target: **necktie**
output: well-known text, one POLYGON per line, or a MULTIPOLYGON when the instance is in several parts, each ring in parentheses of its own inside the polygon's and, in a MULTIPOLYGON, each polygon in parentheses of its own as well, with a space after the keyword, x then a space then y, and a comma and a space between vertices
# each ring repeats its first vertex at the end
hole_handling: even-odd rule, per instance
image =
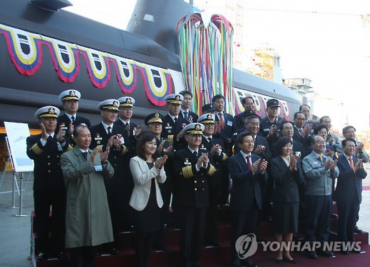
POLYGON ((247 163, 250 170, 252 170, 251 157, 249 154, 248 156, 246 156, 247 163))
POLYGON ((321 155, 319 155, 318 158, 321 162, 323 159, 321 155))
POLYGON ((75 117, 73 116, 71 116, 72 123, 73 125, 75 121, 75 117))
POLYGON ((212 138, 210 137, 208 137, 208 142, 211 143, 212 143, 212 138))
POLYGON ((350 164, 350 166, 353 170, 354 168, 354 164, 352 158, 353 157, 349 157, 348 159, 350 164))
POLYGON ((109 126, 107 127, 108 135, 111 135, 111 127, 109 126))
POLYGON ((176 125, 177 121, 177 117, 174 117, 174 122, 176 125))
POLYGON ((87 159, 87 153, 89 152, 84 152, 82 153, 85 159, 86 161, 87 159))
POLYGON ((187 121, 188 119, 188 117, 189 113, 185 111, 184 113, 184 117, 187 121))
POLYGON ((194 150, 193 155, 197 158, 198 153, 195 151, 194 150))
POLYGON ((47 141, 52 141, 53 138, 50 134, 49 137, 48 136, 47 141))
POLYGON ((223 114, 224 113, 220 112, 218 113, 221 126, 221 128, 224 128, 224 121, 223 114))

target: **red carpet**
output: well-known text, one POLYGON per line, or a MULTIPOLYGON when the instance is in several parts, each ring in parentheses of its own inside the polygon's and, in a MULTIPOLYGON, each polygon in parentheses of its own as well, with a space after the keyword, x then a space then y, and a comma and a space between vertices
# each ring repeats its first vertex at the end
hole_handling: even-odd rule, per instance
MULTIPOLYGON (((297 252, 291 253, 298 263, 294 266, 309 266, 322 267, 326 266, 341 267, 347 267, 368 266, 370 261, 370 247, 368 244, 368 233, 355 234, 355 241, 361 241, 363 250, 368 253, 362 254, 357 254, 343 255, 336 252, 336 258, 327 258, 321 257, 317 260, 308 259, 306 252, 297 252)), ((219 237, 220 247, 204 248, 202 255, 202 267, 209 267, 230 266, 230 236, 229 213, 228 209, 219 209, 219 237)), ((135 267, 135 256, 133 248, 134 238, 134 233, 130 232, 125 232, 120 234, 118 242, 119 246, 120 254, 113 256, 108 255, 97 257, 96 267, 135 267)), ((164 244, 167 250, 164 252, 157 252, 153 251, 150 260, 150 267, 180 267, 179 256, 179 229, 169 229, 164 232, 164 244)), ((257 252, 252 258, 259 266, 278 266, 275 262, 276 252, 268 251, 264 253, 263 246, 259 245, 257 252)), ((262 222, 259 226, 259 232, 262 238, 273 241, 273 226, 271 222, 262 222)), ((70 266, 69 260, 60 261, 56 260, 46 260, 48 261, 36 262, 38 267, 65 267, 70 266)), ((336 228, 336 220, 332 220, 330 228, 333 232, 336 228)), ((303 223, 299 223, 299 237, 302 237, 303 223)), ((284 263, 285 266, 290 264, 284 263)))

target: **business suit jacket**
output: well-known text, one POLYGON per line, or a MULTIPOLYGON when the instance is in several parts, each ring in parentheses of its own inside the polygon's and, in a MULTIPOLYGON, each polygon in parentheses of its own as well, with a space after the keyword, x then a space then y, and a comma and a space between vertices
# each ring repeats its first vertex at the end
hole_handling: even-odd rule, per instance
MULTIPOLYGON (((66 238, 65 243, 67 248, 90 246, 94 246, 113 241, 112 225, 109 212, 107 196, 103 179, 107 179, 113 176, 114 170, 109 161, 103 166, 102 172, 96 172, 94 168, 90 163, 92 149, 87 155, 86 160, 80 149, 76 146, 74 149, 61 155, 61 163, 67 195, 66 216, 66 238)), ((94 166, 102 165, 99 153, 95 155, 94 166)))
MULTIPOLYGON (((252 206, 254 201, 255 200, 259 209, 263 208, 262 207, 262 200, 260 183, 265 183, 267 178, 266 172, 262 174, 258 168, 255 174, 250 170, 246 161, 240 152, 234 156, 229 159, 228 163, 230 176, 233 182, 233 185, 231 191, 230 209, 235 210, 245 211, 249 210, 252 206)), ((260 157, 252 153, 251 156, 252 160, 252 164, 259 159, 261 159, 260 157)))
MULTIPOLYGON (((106 184, 118 184, 116 183, 124 184, 124 177, 127 176, 127 172, 129 159, 126 154, 130 149, 130 145, 126 130, 120 126, 114 125, 112 131, 112 135, 121 134, 124 139, 124 143, 121 147, 121 150, 117 150, 113 145, 109 154, 108 159, 115 171, 113 178, 106 180, 106 184)), ((111 136, 108 135, 102 123, 97 124, 97 125, 90 127, 91 139, 92 139, 90 149, 100 146, 105 152, 106 146, 111 136)))
POLYGON ((287 166, 285 162, 281 156, 279 156, 271 160, 271 175, 275 182, 275 186, 273 200, 275 202, 300 202, 298 185, 303 183, 304 179, 300 160, 297 160, 297 171, 293 170, 290 170, 289 166, 287 166))
POLYGON ((148 202, 151 190, 152 178, 155 182, 156 198, 158 207, 161 208, 163 205, 163 201, 159 187, 157 182, 162 183, 166 180, 166 174, 164 168, 158 169, 154 166, 150 169, 149 168, 147 162, 140 157, 136 156, 130 160, 130 169, 133 177, 134 183, 134 188, 131 195, 130 204, 135 210, 140 211, 144 210, 148 202))
POLYGON ((198 156, 193 155, 189 149, 189 147, 176 152, 174 160, 176 175, 176 183, 174 196, 176 205, 183 208, 206 208, 209 204, 209 179, 212 179, 216 170, 212 163, 212 157, 209 157, 210 162, 206 168, 200 168, 200 172, 196 171, 196 164, 198 159, 201 155, 201 151, 198 150, 198 156))
MULTIPOLYGON (((355 198, 357 198, 359 204, 362 200, 362 179, 366 179, 367 173, 364 168, 359 169, 356 173, 352 170, 345 154, 341 154, 343 155, 339 156, 337 165, 340 171, 337 183, 337 186, 333 196, 335 201, 340 202, 351 202, 355 198)), ((356 165, 358 158, 355 156, 353 156, 354 165, 356 165)))
POLYGON ((62 147, 62 152, 58 148, 58 142, 55 136, 50 142, 49 139, 43 147, 40 140, 42 137, 41 133, 38 135, 30 136, 26 139, 27 147, 27 153, 28 157, 34 161, 34 182, 33 189, 36 191, 40 190, 44 190, 51 191, 60 190, 64 191, 64 185, 62 171, 60 165, 60 157, 62 153, 73 148, 69 146, 67 140, 62 147))
MULTIPOLYGON (((234 120, 232 115, 225 112, 223 112, 224 122, 224 127, 219 134, 215 134, 214 136, 221 139, 224 142, 225 148, 228 152, 230 148, 231 150, 232 144, 233 143, 229 144, 228 142, 228 138, 232 139, 234 133, 236 129, 235 127, 234 120)), ((215 121, 219 122, 220 120, 218 116, 219 111, 218 113, 216 110, 215 115, 215 121)))
MULTIPOLYGON (((189 113, 187 121, 191 123, 193 123, 197 122, 197 121, 199 117, 195 112, 189 111, 189 113)), ((183 112, 182 110, 179 115, 180 116, 185 119, 183 112)))
MULTIPOLYGON (((59 130, 59 126, 62 124, 64 125, 62 129, 62 134, 73 148, 75 145, 75 143, 71 136, 69 134, 69 130, 71 121, 67 115, 65 114, 61 115, 60 115, 57 120, 57 127, 55 133, 57 134, 59 130)), ((75 116, 75 120, 73 124, 75 127, 81 124, 82 123, 86 124, 87 127, 90 127, 91 125, 90 121, 86 118, 79 116, 75 116)))
POLYGON ((308 151, 308 149, 311 145, 311 136, 309 135, 306 137, 302 136, 297 128, 298 127, 292 127, 294 128, 294 132, 293 139, 298 142, 299 142, 303 145, 305 150, 308 151))
MULTIPOLYGON (((222 141, 223 140, 213 137, 212 136, 211 142, 207 141, 203 135, 202 138, 202 142, 199 149, 202 150, 206 150, 211 156, 211 150, 213 146, 218 144, 222 147, 222 151, 220 155, 217 152, 213 157, 213 163, 216 170, 220 170, 222 167, 223 163, 227 161, 228 157, 226 152, 225 154, 224 145, 222 141)), ((221 184, 221 171, 218 171, 214 173, 213 178, 209 180, 209 185, 212 186, 220 186, 221 184)))
POLYGON ((173 145, 174 152, 175 151, 185 148, 187 145, 185 138, 183 138, 179 140, 177 140, 177 136, 182 130, 189 122, 183 118, 179 116, 177 120, 176 125, 175 124, 171 117, 167 114, 164 118, 163 121, 162 132, 161 136, 164 138, 169 140, 173 145))

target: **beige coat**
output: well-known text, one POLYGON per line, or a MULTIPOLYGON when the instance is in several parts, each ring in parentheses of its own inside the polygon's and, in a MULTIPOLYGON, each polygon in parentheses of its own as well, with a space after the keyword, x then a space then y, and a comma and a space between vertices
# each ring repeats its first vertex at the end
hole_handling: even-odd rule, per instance
MULTIPOLYGON (((76 146, 74 149, 61 155, 61 166, 66 187, 67 200, 66 209, 66 248, 72 248, 86 246, 94 246, 113 241, 112 227, 106 191, 104 183, 104 178, 108 178, 112 177, 114 173, 114 169, 108 162, 107 167, 103 169, 103 172, 95 172, 95 170, 90 164, 90 154, 87 155, 87 162, 80 149, 76 146)), ((102 165, 99 152, 95 159, 94 165, 102 165)), ((91 154, 93 150, 89 150, 91 154)))
POLYGON ((134 187, 133 191, 131 195, 130 203, 129 203, 131 207, 138 211, 142 211, 146 206, 148 202, 151 190, 151 181, 154 177, 155 179, 156 195, 158 207, 161 208, 163 205, 163 201, 159 187, 157 182, 164 183, 166 179, 166 175, 164 169, 159 170, 155 167, 149 169, 148 165, 144 160, 137 156, 130 159, 130 168, 134 182, 134 187))

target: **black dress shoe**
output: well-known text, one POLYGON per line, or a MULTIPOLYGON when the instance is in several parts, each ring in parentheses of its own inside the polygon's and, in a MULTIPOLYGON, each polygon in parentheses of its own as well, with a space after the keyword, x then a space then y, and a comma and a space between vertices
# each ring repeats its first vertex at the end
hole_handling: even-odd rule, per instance
POLYGON ((109 254, 114 255, 118 255, 119 254, 119 250, 116 249, 116 248, 112 248, 109 250, 109 254))
POLYGON ((357 227, 359 226, 355 226, 354 231, 354 232, 358 234, 362 234, 364 232, 362 230, 357 227))
POLYGON ((335 213, 331 213, 331 217, 330 215, 331 219, 338 219, 338 215, 335 213))
POLYGON ((37 256, 38 261, 42 261, 47 259, 47 253, 44 251, 40 251, 37 256))
POLYGON ((295 264, 296 264, 296 261, 293 259, 291 259, 291 260, 285 257, 283 257, 283 261, 288 263, 295 264))
POLYGON ((331 258, 335 256, 334 255, 333 252, 324 250, 319 250, 319 254, 323 256, 331 258))
POLYGON ((162 252, 166 251, 166 248, 164 246, 160 245, 161 246, 158 245, 156 246, 154 246, 153 249, 158 252, 162 252))
POLYGON ((276 263, 278 264, 282 264, 283 263, 283 259, 276 259, 276 263))
POLYGON ((350 254, 349 253, 349 250, 345 249, 342 249, 341 252, 341 254, 346 255, 350 254))
POLYGON ((318 256, 316 252, 314 251, 310 251, 308 256, 310 257, 308 258, 314 259, 318 259, 318 256))

